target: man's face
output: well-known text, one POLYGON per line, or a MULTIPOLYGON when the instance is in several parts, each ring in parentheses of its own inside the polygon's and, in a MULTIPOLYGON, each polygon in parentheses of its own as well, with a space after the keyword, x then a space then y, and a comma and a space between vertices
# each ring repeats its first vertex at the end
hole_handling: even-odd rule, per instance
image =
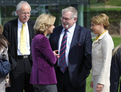
POLYGON ((16 11, 19 18, 20 22, 24 23, 28 21, 30 17, 30 9, 29 5, 25 4, 23 4, 20 9, 19 11, 16 11))
POLYGON ((66 13, 65 11, 62 15, 61 22, 62 22, 62 26, 66 29, 68 29, 73 26, 77 19, 78 18, 73 18, 71 17, 72 13, 73 12, 68 11, 66 13))

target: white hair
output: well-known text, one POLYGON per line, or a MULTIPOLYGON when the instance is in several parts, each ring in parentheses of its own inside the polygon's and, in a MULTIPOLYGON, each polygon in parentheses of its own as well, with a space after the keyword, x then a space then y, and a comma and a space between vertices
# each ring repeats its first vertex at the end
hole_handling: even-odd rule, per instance
POLYGON ((27 4, 30 8, 31 11, 31 8, 27 1, 21 1, 21 3, 20 1, 16 7, 16 11, 20 11, 20 7, 21 9, 22 4, 27 4))
POLYGON ((62 9, 62 16, 64 12, 68 12, 68 11, 72 12, 71 18, 72 17, 73 18, 77 17, 76 18, 78 17, 78 12, 74 7, 70 6, 69 7, 62 9))

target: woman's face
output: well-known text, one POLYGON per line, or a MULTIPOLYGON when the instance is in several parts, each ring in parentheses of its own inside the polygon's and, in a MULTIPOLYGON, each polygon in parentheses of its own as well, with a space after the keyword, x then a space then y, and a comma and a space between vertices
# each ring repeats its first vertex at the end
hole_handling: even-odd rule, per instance
POLYGON ((94 34, 99 34, 100 28, 101 28, 100 24, 94 24, 92 21, 91 23, 91 27, 89 27, 93 30, 94 34))
POLYGON ((53 33, 53 29, 55 28, 54 24, 49 26, 47 32, 49 33, 47 34, 53 33))

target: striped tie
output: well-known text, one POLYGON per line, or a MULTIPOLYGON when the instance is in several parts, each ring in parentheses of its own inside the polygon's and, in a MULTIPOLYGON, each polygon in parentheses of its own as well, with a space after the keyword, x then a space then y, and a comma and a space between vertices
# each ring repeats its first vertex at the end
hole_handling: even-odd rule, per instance
POLYGON ((65 55, 66 49, 67 35, 67 31, 66 29, 62 40, 60 51, 59 65, 60 69, 63 73, 66 71, 67 67, 65 55))

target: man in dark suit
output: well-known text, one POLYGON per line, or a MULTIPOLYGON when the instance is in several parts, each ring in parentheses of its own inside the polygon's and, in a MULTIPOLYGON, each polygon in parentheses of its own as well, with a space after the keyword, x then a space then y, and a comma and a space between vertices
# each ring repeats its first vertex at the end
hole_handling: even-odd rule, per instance
POLYGON ((51 46, 53 50, 57 50, 58 48, 58 52, 60 55, 60 57, 55 68, 57 76, 57 82, 58 92, 85 92, 86 80, 86 79, 90 73, 91 65, 91 56, 92 42, 91 37, 90 30, 80 26, 76 24, 78 12, 77 11, 75 8, 70 6, 62 10, 62 19, 61 17, 62 26, 59 26, 55 28, 52 34, 51 34, 49 39, 50 41, 51 46), (64 47, 63 45, 63 49, 60 49, 65 42, 67 44, 64 47), (63 41, 61 41, 66 39, 64 38, 67 38, 66 41, 62 44, 63 41), (63 34, 64 36, 66 32, 67 36, 63 37, 63 34), (62 64, 63 60, 66 61, 66 62, 62 64), (62 51, 65 48, 65 49, 62 53, 62 51), (65 54, 65 55, 62 54, 66 53, 65 54), (61 57, 62 60, 60 60, 61 57))
POLYGON ((31 8, 29 4, 25 1, 21 1, 17 6, 16 8, 16 12, 18 16, 18 18, 14 20, 12 20, 8 22, 4 25, 3 35, 7 38, 8 42, 10 43, 8 51, 9 55, 9 59, 11 63, 12 67, 12 69, 10 73, 10 84, 11 82, 10 92, 23 92, 23 89, 25 89, 25 92, 34 92, 34 88, 33 87, 30 83, 30 78, 32 62, 31 51, 31 43, 32 39, 34 36, 34 30, 33 28, 35 21, 28 19, 30 18, 30 14, 31 8), (25 37, 23 42, 21 42, 23 37, 24 37, 25 37), (22 31, 23 31, 23 35, 25 32, 25 34, 26 35, 22 36, 22 31), (23 44, 24 42, 25 40, 25 44, 23 44), (22 49, 22 45, 24 46, 22 49), (21 26, 24 25, 24 27, 21 26), (23 28, 24 30, 22 30, 23 28))

